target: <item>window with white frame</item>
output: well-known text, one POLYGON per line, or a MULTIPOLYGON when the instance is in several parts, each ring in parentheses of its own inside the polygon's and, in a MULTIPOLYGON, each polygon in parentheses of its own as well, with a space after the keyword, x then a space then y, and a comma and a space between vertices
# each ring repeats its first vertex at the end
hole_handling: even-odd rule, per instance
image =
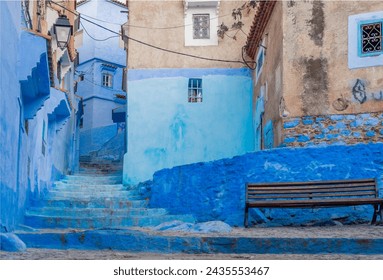
POLYGON ((349 16, 348 21, 348 65, 350 69, 383 65, 383 11, 360 14, 349 16))
POLYGON ((189 79, 188 88, 188 102, 191 103, 195 103, 202 102, 202 79, 198 78, 191 78, 189 79))
POLYGON ((113 85, 113 78, 112 74, 108 73, 103 73, 102 76, 102 86, 106 87, 110 87, 110 89, 113 85))
POLYGON ((217 32, 219 24, 218 25, 219 8, 220 0, 184 0, 185 22, 185 46, 205 46, 218 45, 218 37, 217 32))

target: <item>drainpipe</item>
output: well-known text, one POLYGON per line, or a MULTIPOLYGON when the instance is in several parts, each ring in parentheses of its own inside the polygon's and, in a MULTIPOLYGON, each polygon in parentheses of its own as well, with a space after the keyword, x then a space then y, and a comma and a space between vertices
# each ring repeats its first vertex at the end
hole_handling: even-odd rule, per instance
MULTIPOLYGON (((126 103, 126 114, 125 125, 124 146, 124 153, 126 154, 128 151, 128 141, 129 141, 127 136, 128 134, 128 85, 128 52, 129 40, 125 34, 127 33, 127 30, 124 25, 121 25, 121 30, 122 38, 124 42, 124 46, 126 51, 126 72, 125 79, 124 83, 125 83, 126 103)), ((126 12, 127 16, 127 24, 129 21, 129 10, 126 12)), ((125 11, 121 11, 121 12, 125 12, 125 11)))

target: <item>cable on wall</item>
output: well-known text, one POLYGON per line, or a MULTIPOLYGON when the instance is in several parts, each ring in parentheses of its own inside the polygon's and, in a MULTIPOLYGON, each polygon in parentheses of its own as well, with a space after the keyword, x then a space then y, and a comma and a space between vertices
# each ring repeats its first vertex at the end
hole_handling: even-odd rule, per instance
POLYGON ((120 33, 110 29, 92 21, 85 18, 81 16, 81 13, 75 12, 53 1, 49 1, 51 2, 73 14, 79 16, 84 20, 103 29, 108 31, 112 33, 128 39, 135 42, 155 49, 170 53, 179 55, 198 59, 202 60, 219 62, 228 63, 233 63, 245 65, 245 66, 250 68, 248 63, 253 63, 253 61, 248 62, 244 60, 244 56, 242 54, 242 61, 238 60, 228 60, 212 58, 195 55, 190 54, 176 51, 157 46, 153 45, 137 39, 131 37, 127 35, 120 34, 120 33))

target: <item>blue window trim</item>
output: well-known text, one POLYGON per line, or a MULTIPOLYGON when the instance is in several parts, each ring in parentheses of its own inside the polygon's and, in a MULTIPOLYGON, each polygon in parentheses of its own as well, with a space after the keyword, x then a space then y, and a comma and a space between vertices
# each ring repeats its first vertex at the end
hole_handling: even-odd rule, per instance
POLYGON ((264 47, 261 46, 257 54, 256 61, 256 71, 255 69, 256 75, 256 83, 257 83, 260 76, 262 72, 265 61, 265 54, 264 47))
MULTIPOLYGON (((376 23, 380 22, 382 25, 383 28, 383 19, 372 19, 370 20, 365 20, 358 22, 358 37, 357 35, 358 41, 358 56, 361 57, 366 57, 377 56, 383 54, 383 49, 382 47, 381 51, 372 53, 362 53, 362 38, 361 25, 369 24, 372 23, 376 23)), ((383 40, 383 35, 382 38, 383 40)))
POLYGON ((264 61, 264 50, 262 47, 257 58, 257 69, 256 71, 258 77, 263 67, 264 61))

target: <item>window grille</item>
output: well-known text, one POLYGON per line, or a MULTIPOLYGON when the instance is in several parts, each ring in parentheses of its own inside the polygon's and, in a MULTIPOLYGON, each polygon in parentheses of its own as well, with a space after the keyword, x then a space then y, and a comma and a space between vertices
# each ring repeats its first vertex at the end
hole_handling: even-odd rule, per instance
POLYGON ((210 39, 210 15, 208 14, 194 14, 193 17, 193 39, 210 39))
POLYGON ((202 102, 202 79, 192 78, 190 80, 189 78, 188 91, 188 101, 189 103, 193 103, 202 102))
POLYGON ((370 23, 361 24, 360 27, 360 33, 361 35, 359 39, 361 40, 360 45, 361 43, 361 54, 362 56, 371 55, 377 55, 383 53, 382 48, 382 37, 383 39, 382 30, 382 22, 372 22, 370 23))

